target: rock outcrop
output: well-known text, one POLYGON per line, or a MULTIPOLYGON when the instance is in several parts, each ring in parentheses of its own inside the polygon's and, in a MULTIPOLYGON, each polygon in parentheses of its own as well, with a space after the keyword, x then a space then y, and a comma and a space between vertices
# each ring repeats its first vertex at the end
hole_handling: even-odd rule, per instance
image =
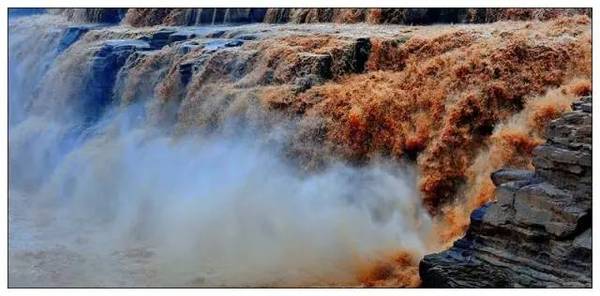
POLYGON ((420 275, 424 287, 591 287, 592 251, 591 247, 592 233, 591 205, 592 191, 592 130, 591 97, 586 97, 572 105, 573 111, 551 122, 547 131, 547 142, 534 150, 534 160, 535 172, 521 171, 506 169, 495 172, 491 177, 496 186, 496 200, 474 211, 471 215, 471 224, 465 236, 456 242, 449 250, 427 256, 420 262, 420 275))
POLYGON ((142 40, 110 40, 105 42, 98 49, 91 61, 91 72, 85 88, 88 100, 84 100, 83 113, 87 115, 88 120, 94 120, 101 114, 104 109, 111 101, 113 88, 118 71, 125 63, 130 55, 137 51, 151 50, 151 46, 146 42, 142 40))

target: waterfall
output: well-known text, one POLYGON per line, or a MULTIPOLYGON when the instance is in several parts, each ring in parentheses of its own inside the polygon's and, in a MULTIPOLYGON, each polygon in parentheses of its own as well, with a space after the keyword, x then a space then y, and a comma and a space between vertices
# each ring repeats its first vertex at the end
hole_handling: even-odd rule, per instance
POLYGON ((88 11, 76 13, 69 10, 33 15, 14 13, 9 22, 9 286, 343 286, 370 285, 418 286, 418 260, 463 236, 472 211, 493 200, 495 187, 488 175, 505 166, 530 169, 534 148, 543 140, 545 127, 570 108, 572 100, 591 93, 591 20, 582 9, 495 9, 482 11, 413 9, 193 9, 131 9, 121 24, 96 20, 115 11, 88 11), (537 20, 454 26, 407 26, 388 23, 428 23, 440 20, 465 22, 512 19, 519 16, 537 20), (225 24, 258 19, 285 24, 225 24), (332 20, 343 23, 336 26, 312 23, 332 20), (389 24, 347 24, 364 21, 389 24))
MULTIPOLYGON (((238 89, 222 89, 223 95, 206 96, 202 87, 217 60, 237 50, 244 40, 211 38, 218 29, 197 28, 178 31, 156 28, 135 31, 127 27, 100 25, 78 25, 59 15, 22 17, 11 22, 9 51, 10 73, 9 182, 10 198, 10 286, 235 286, 360 285, 356 274, 391 250, 404 249, 417 259, 423 253, 430 226, 430 216, 421 208, 413 169, 409 166, 376 163, 359 168, 332 161, 320 171, 302 172, 285 155, 298 121, 263 110, 255 98, 238 89), (194 121, 207 123, 188 129, 180 117, 193 111, 194 121), (34 258, 45 258, 34 276, 28 271, 34 258), (227 92, 238 91, 235 103, 227 92)), ((199 9, 185 16, 197 23, 206 10, 199 9)), ((212 23, 217 22, 217 9, 212 10, 212 23)), ((237 75, 235 71, 220 79, 237 75)))

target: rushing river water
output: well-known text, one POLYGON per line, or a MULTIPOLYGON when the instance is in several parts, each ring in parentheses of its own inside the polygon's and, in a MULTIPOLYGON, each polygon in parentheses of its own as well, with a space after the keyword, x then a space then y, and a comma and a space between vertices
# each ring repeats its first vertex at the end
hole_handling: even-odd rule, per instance
MULTIPOLYGON (((140 37, 140 31, 125 27, 98 25, 74 26, 59 16, 41 15, 11 19, 9 34, 9 150, 9 285, 13 287, 30 286, 287 286, 358 285, 357 273, 367 264, 394 250, 409 250, 418 257, 424 252, 430 226, 429 216, 421 208, 413 170, 384 161, 356 168, 333 162, 318 172, 300 172, 285 157, 284 150, 295 122, 286 121, 262 129, 253 116, 228 118, 217 131, 200 129, 180 134, 171 121, 149 123, 158 100, 153 89, 165 79, 171 64, 181 62, 177 55, 187 51, 185 42, 162 48, 140 37), (166 60, 148 69, 150 79, 139 81, 133 70, 139 62, 151 56, 167 56, 166 60), (124 96, 138 98, 132 103, 124 102, 124 96)), ((206 49, 197 59, 232 45, 231 41, 204 40, 206 49)), ((213 29, 196 27, 194 32, 207 32, 213 29)))

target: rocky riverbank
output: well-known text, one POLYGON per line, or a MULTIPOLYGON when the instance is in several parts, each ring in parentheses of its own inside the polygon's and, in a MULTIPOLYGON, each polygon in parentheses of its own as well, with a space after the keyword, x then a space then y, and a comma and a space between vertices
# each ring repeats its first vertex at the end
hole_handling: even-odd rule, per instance
POLYGON ((547 132, 548 142, 535 148, 533 162, 536 171, 503 169, 492 174, 491 178, 496 186, 495 201, 487 204, 472 213, 470 226, 465 237, 455 242, 450 249, 440 253, 426 256, 420 263, 420 274, 424 287, 591 287, 592 279, 592 208, 592 98, 585 97, 572 105, 573 110, 550 123, 547 132))

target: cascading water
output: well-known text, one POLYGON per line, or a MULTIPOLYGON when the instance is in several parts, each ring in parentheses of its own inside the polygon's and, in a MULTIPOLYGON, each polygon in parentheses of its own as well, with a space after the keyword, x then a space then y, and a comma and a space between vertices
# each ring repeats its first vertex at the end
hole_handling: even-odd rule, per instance
MULTIPOLYGON (((9 162, 9 286, 285 286, 358 285, 365 267, 400 249, 419 259, 427 249, 431 225, 429 215, 422 209, 414 171, 408 164, 402 165, 382 159, 358 168, 331 161, 317 171, 301 171, 285 156, 298 122, 289 118, 263 123, 265 117, 278 118, 251 101, 241 107, 242 112, 223 112, 220 106, 229 98, 204 96, 198 87, 206 77, 195 74, 189 78, 197 89, 190 90, 184 77, 188 68, 173 65, 187 65, 186 60, 193 56, 197 62, 189 67, 203 67, 204 55, 213 55, 242 41, 200 39, 196 43, 180 42, 165 46, 160 30, 146 31, 117 26, 90 25, 74 27, 61 16, 41 15, 11 20, 9 32, 10 91, 9 162), (199 92, 202 105, 195 121, 203 123, 199 128, 189 129, 181 121, 187 111, 169 105, 199 92)), ((216 35, 223 27, 210 29, 192 28, 194 36, 216 35)))
MULTIPOLYGON (((363 10, 271 9, 225 9, 68 9, 34 16, 11 12, 9 39, 9 282, 10 286, 227 286, 420 285, 417 264, 422 255, 439 249, 463 235, 471 212, 493 198, 494 187, 488 174, 503 167, 530 168, 533 148, 543 141, 543 129, 578 97, 591 93, 591 19, 584 10, 514 9, 483 11, 486 21, 528 17, 536 21, 510 21, 488 24, 414 26, 354 24, 346 22, 401 22, 426 10, 363 10), (245 23, 261 20, 294 24, 192 25, 233 23, 235 19, 245 23), (343 24, 302 24, 332 20, 343 24)), ((460 11, 436 11, 428 21, 442 20, 460 11)))

